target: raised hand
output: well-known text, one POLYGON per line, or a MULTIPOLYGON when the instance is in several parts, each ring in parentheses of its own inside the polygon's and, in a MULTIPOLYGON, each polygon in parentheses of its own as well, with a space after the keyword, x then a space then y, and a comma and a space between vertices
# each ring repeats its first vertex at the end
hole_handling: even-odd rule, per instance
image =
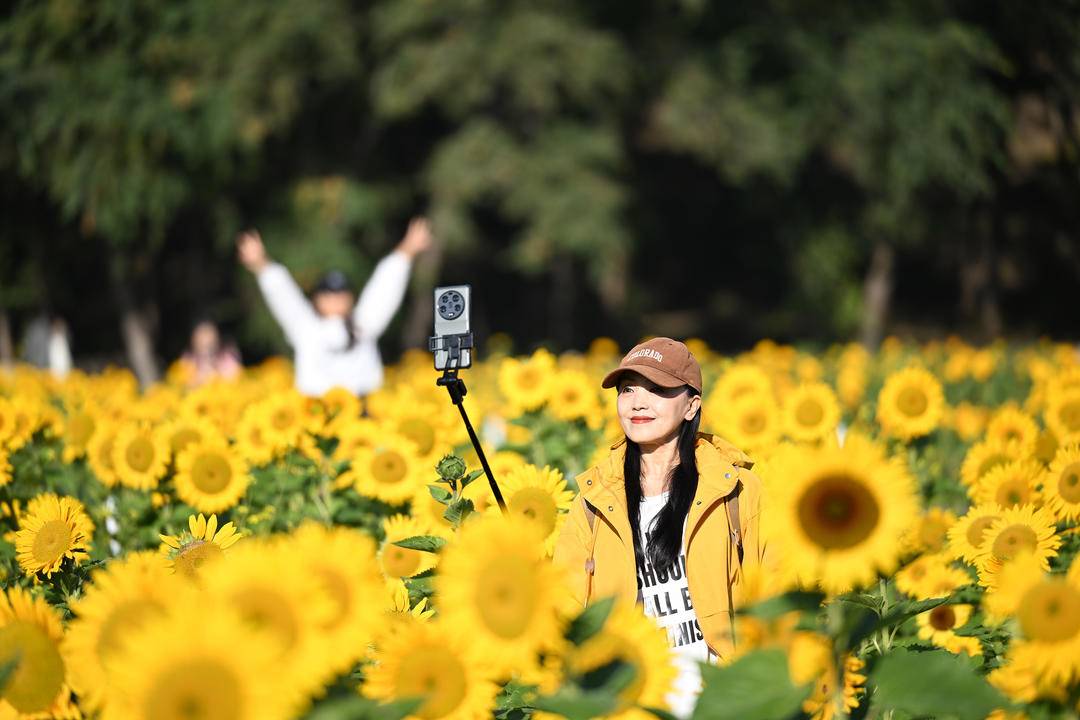
POLYGON ((429 221, 426 217, 420 216, 412 219, 404 236, 396 249, 412 257, 430 248, 433 242, 433 236, 429 221))
POLYGON ((269 261, 259 233, 255 230, 246 230, 239 233, 236 240, 239 260, 250 272, 257 273, 267 265, 269 261))

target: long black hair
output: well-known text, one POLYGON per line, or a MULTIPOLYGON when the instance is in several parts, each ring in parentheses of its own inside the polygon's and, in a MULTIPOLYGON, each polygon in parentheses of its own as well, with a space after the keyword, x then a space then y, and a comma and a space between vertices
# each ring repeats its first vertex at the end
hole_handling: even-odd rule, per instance
MULTIPOLYGON (((684 420, 679 432, 678 446, 679 462, 672 470, 669 486, 670 491, 666 503, 654 520, 652 536, 647 548, 647 556, 654 568, 667 568, 677 561, 682 548, 683 526, 697 489, 698 475, 695 453, 696 440, 700 424, 701 412, 700 408, 691 420, 684 420)), ((641 451, 638 444, 627 438, 625 448, 623 473, 629 518, 634 544, 635 555, 639 560, 645 557, 643 550, 644 539, 640 532, 641 470, 641 451)), ((696 390, 688 387, 688 392, 693 396, 698 394, 696 390)))

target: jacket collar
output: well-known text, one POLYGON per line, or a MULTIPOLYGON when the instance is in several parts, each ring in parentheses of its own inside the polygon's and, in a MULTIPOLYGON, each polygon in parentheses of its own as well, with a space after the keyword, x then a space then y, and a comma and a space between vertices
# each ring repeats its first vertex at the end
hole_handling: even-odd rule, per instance
MULTIPOLYGON (((694 450, 699 473, 698 485, 694 500, 708 504, 731 493, 739 482, 736 466, 750 468, 753 464, 749 457, 730 443, 717 436, 699 432, 694 450)), ((577 477, 582 496, 591 504, 602 511, 617 504, 625 514, 626 506, 625 489, 622 476, 626 437, 612 444, 610 454, 598 464, 577 477)))

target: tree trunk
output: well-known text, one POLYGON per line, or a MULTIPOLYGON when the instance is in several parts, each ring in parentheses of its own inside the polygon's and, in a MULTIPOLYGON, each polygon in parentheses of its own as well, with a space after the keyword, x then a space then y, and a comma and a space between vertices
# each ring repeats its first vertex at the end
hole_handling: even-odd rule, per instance
POLYGON ((878 240, 874 245, 869 268, 864 280, 863 297, 863 308, 860 332, 860 340, 867 349, 873 351, 879 346, 884 336, 888 313, 890 308, 893 283, 895 252, 890 243, 878 240))
POLYGON ((121 329, 128 360, 141 386, 145 388, 157 381, 160 377, 157 360, 155 356, 149 314, 146 310, 140 310, 132 305, 128 304, 123 307, 121 315, 121 329))
POLYGON ((6 309, 0 309, 0 367, 9 368, 13 366, 14 362, 14 347, 9 316, 6 309))
POLYGON ((434 305, 433 292, 441 271, 443 251, 441 243, 435 243, 432 247, 417 258, 414 265, 406 320, 403 327, 401 340, 403 348, 418 348, 427 349, 427 342, 433 331, 434 317, 434 305))
POLYGON ((977 241, 978 247, 971 252, 965 252, 960 259, 960 305, 961 315, 965 320, 979 329, 980 340, 987 342, 1001 335, 1003 323, 994 280, 995 255, 992 240, 983 234, 991 229, 987 227, 980 227, 980 234, 984 235, 977 241))

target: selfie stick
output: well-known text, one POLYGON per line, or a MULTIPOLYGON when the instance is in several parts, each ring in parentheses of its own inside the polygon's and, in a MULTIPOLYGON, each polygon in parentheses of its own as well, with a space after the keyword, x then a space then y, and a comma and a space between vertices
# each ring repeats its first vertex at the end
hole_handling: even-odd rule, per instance
POLYGON ((466 413, 463 402, 467 389, 463 380, 457 376, 461 359, 461 350, 473 348, 473 334, 470 332, 461 334, 429 337, 429 351, 444 350, 448 352, 448 359, 441 378, 437 378, 437 385, 446 387, 452 401, 458 408, 472 443, 476 451, 497 503, 503 513, 507 513, 507 508, 500 490, 497 485, 479 440, 466 413))

